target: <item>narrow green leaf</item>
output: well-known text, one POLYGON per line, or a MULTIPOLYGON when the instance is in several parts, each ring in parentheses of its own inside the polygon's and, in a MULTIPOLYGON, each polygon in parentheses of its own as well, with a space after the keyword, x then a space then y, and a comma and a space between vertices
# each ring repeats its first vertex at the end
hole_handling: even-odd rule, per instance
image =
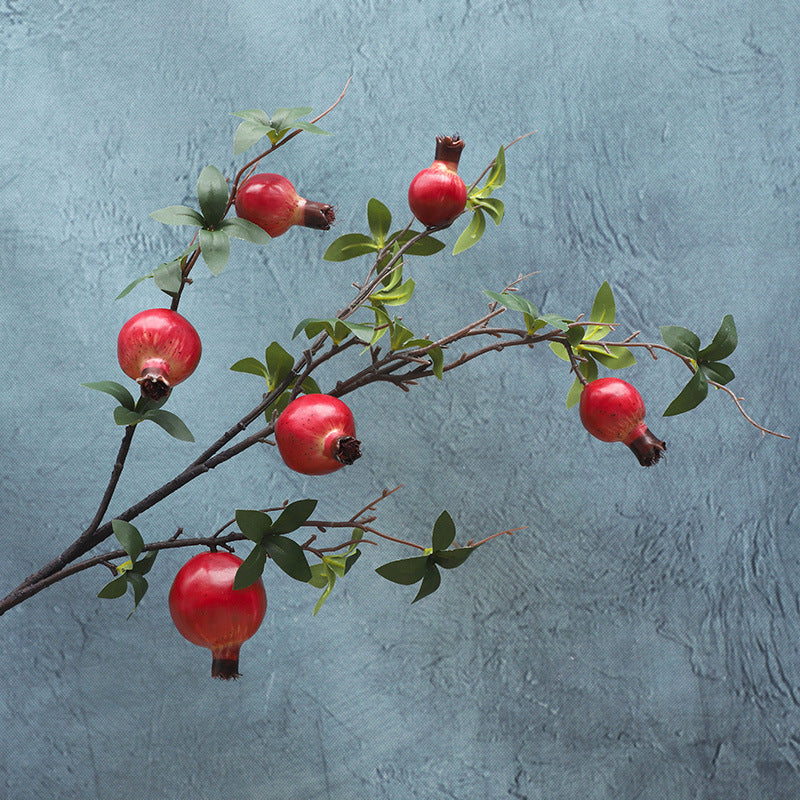
POLYGON ((251 119, 244 119, 238 126, 234 135, 234 155, 239 155, 246 151, 273 130, 270 124, 261 120, 251 119))
POLYGON ((310 579, 311 573, 304 551, 298 543, 288 537, 279 535, 273 536, 271 535, 264 540, 263 545, 277 566, 292 578, 306 584, 310 579))
POLYGON ((112 396, 126 409, 132 411, 135 407, 135 401, 127 388, 113 381, 100 381, 98 382, 81 383, 82 386, 108 394, 112 396))
POLYGON ((325 582, 324 586, 324 590, 314 607, 312 614, 312 616, 315 616, 329 597, 334 587, 336 579, 335 573, 326 566, 328 565, 324 565, 325 572, 324 573, 325 582))
POLYGON ((140 533, 137 528, 130 523, 120 519, 113 519, 111 523, 113 532, 122 547, 134 562, 140 555, 144 546, 144 542, 140 533))
POLYGON ((215 166, 209 165, 202 170, 198 178, 196 188, 199 205, 207 227, 214 228, 221 221, 227 205, 229 194, 228 186, 224 176, 215 166))
POLYGON ((138 285, 144 281, 154 276, 154 272, 151 272, 136 279, 130 283, 116 296, 115 300, 118 300, 124 297, 128 294, 138 285))
POLYGON ((721 362, 700 362, 699 367, 708 379, 720 384, 725 385, 734 379, 735 375, 733 371, 728 365, 721 362))
POLYGON ((128 617, 129 618, 137 608, 147 591, 148 587, 148 583, 145 577, 139 573, 130 571, 125 574, 126 579, 133 589, 134 599, 134 606, 128 617))
POLYGON ((699 337, 691 331, 683 327, 677 326, 661 326, 660 329, 662 339, 666 345, 680 354, 693 359, 697 359, 699 355, 700 343, 699 337))
POLYGON ((210 270, 214 275, 219 275, 223 270, 228 262, 230 254, 230 239, 227 233, 222 230, 210 231, 212 230, 201 229, 199 235, 199 239, 202 257, 210 270))
POLYGON ((432 546, 434 551, 446 550, 451 545, 455 538, 456 531, 454 522, 450 514, 445 510, 439 516, 433 526, 432 539, 432 546))
POLYGON ((188 207, 183 205, 175 205, 160 209, 150 213, 150 216, 157 221, 169 225, 186 225, 200 227, 204 224, 203 216, 194 209, 188 207))
POLYGON ((398 306, 408 303, 412 298, 415 287, 415 283, 413 279, 409 279, 401 285, 390 289, 389 288, 373 293, 370 297, 371 301, 380 303, 391 306, 398 306))
POLYGON ((699 369, 684 387, 677 397, 670 404, 663 415, 668 416, 676 415, 691 410, 701 403, 707 395, 708 389, 708 384, 705 374, 699 369))
MULTIPOLYGON (((591 322, 601 322, 610 324, 614 322, 616 312, 614 295, 608 281, 604 281, 596 294, 593 303, 590 319, 591 322)), ((599 340, 605 337, 611 329, 604 325, 602 326, 589 326, 585 338, 592 340, 599 340)))
POLYGON ((244 589, 253 584, 261 577, 266 562, 267 552, 264 546, 256 543, 251 551, 238 568, 234 579, 233 586, 234 590, 244 589))
POLYGON ((339 237, 330 244, 322 258, 327 261, 339 262, 351 259, 369 253, 378 251, 381 247, 374 240, 364 234, 356 233, 350 233, 339 237))
POLYGON ((316 507, 318 501, 315 499, 303 499, 290 503, 285 507, 272 526, 272 533, 279 534, 285 534, 297 530, 300 526, 306 522, 316 507))
POLYGON ((733 317, 729 314, 724 317, 722 322, 710 345, 699 351, 699 358, 705 361, 712 362, 718 362, 726 358, 733 353, 737 346, 738 342, 738 336, 733 317))
POLYGON ((458 238, 451 254, 456 255, 468 249, 478 242, 483 235, 486 226, 484 213, 479 209, 476 209, 473 213, 470 221, 467 227, 458 238))
POLYGON ((293 123, 293 128, 298 128, 306 132, 321 135, 331 135, 329 132, 319 127, 313 123, 300 120, 293 123))
POLYGON ((443 352, 440 346, 436 346, 427 351, 427 355, 431 358, 433 374, 437 379, 442 380, 443 378, 444 364, 444 357, 443 352))
POLYGON ((463 564, 476 548, 474 547, 466 547, 449 550, 445 550, 434 554, 435 562, 444 569, 453 569, 463 564))
MULTIPOLYGON (((586 363, 579 363, 579 369, 588 383, 598 378, 598 368, 597 364, 591 356, 585 353, 586 363)), ((583 383, 576 377, 568 393, 566 403, 567 410, 579 402, 583 387, 583 383)))
POLYGON ((162 409, 147 411, 143 416, 143 419, 152 421, 164 429, 171 436, 179 440, 189 442, 194 442, 195 440, 189 429, 181 419, 173 413, 162 409))
POLYGON ((501 145, 492 167, 490 170, 484 185, 492 189, 501 187, 504 183, 506 178, 506 169, 505 148, 501 145))
POLYGON ((125 574, 114 578, 108 583, 98 592, 97 597, 103 599, 115 599, 123 596, 127 592, 128 581, 125 574))
POLYGON ((438 568, 434 562, 430 561, 427 566, 420 588, 412 603, 415 603, 433 593, 439 588, 441 581, 441 576, 438 568))
POLYGON ((265 361, 268 372, 268 383, 270 391, 276 388, 292 371, 294 363, 294 358, 277 342, 273 342, 266 348, 265 355, 265 361))
POLYGON ((422 579, 425 573, 429 558, 427 555, 414 557, 393 561, 378 567, 375 571, 384 578, 395 583, 406 585, 410 585, 415 583, 422 579))
POLYGON ((242 534, 255 543, 260 543, 264 536, 272 532, 272 521, 269 515, 264 512, 255 510, 237 509, 235 513, 236 522, 242 534))
POLYGON ((265 365, 257 359, 253 357, 247 357, 238 361, 230 367, 230 370, 238 372, 256 375, 262 377, 267 381, 269 377, 269 373, 265 365))
POLYGON ((113 417, 116 424, 120 426, 124 426, 135 425, 139 423, 144 419, 144 415, 134 410, 129 409, 122 406, 117 406, 113 412, 113 417))
POLYGON ((153 274, 154 281, 157 287, 162 291, 171 296, 177 295, 180 290, 182 282, 182 259, 177 259, 170 262, 163 263, 157 267, 153 274))
POLYGON ((528 314, 533 318, 537 318, 539 313, 535 305, 526 299, 520 296, 516 293, 509 292, 499 293, 484 290, 484 293, 489 297, 509 309, 528 314))
POLYGON ((223 231, 230 237, 247 241, 256 244, 267 244, 272 239, 267 232, 257 225, 247 220, 237 217, 232 217, 222 221, 217 230, 223 231))
POLYGON ((386 241, 386 237, 390 229, 392 216, 388 208, 380 201, 375 198, 371 198, 368 202, 367 207, 367 214, 369 227, 373 238, 382 247, 386 241))

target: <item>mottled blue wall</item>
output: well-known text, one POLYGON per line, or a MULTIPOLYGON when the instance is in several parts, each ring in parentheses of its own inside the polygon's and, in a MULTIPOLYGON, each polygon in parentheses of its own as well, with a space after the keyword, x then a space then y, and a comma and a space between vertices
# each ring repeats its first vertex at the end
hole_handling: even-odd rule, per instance
MULTIPOLYGON (((655 341, 661 323, 687 325, 709 338, 725 313, 734 314, 742 343, 731 360, 747 408, 764 424, 792 435, 791 442, 762 437, 719 392, 690 416, 659 418, 687 376, 677 363, 645 359, 628 374, 647 396, 652 429, 670 444, 667 462, 642 471, 624 447, 592 441, 562 404, 570 376, 546 349, 493 355, 407 396, 385 387, 350 396, 367 455, 344 473, 314 481, 286 472, 271 450, 250 451, 136 520, 149 538, 214 531, 238 507, 262 507, 289 497, 316 496, 328 516, 349 515, 387 486, 406 485, 380 508, 382 529, 422 540, 442 507, 450 510, 465 539, 524 524, 527 530, 481 549, 437 594, 410 608, 411 591, 378 580, 371 569, 401 551, 370 552, 314 620, 314 593, 277 573, 266 575, 270 603, 264 628, 243 649, 243 680, 228 685, 208 678, 209 656, 176 635, 165 604, 169 583, 184 554, 161 554, 146 601, 127 622, 128 602, 95 599, 106 574, 88 571, 35 597, 1 618, 0 795, 10 798, 288 798, 595 800, 793 800, 800 796, 800 565, 796 340, 798 243, 800 239, 800 18, 795 3, 777 0, 696 3, 643 0, 263 1, 8 0, 0 10, 0 330, 5 358, 0 396, 0 504, 4 545, 0 579, 3 593, 70 541, 92 516, 121 436, 110 420, 111 400, 79 386, 81 381, 120 379, 113 344, 122 321, 162 297, 146 284, 116 303, 120 289, 182 248, 185 232, 155 224, 149 211, 190 199, 198 172, 209 162, 232 174, 233 110, 284 105, 329 106, 352 75, 346 99, 325 121, 334 137, 302 137, 271 158, 268 168, 290 175, 302 193, 336 203, 341 231, 362 229, 368 197, 378 196, 404 220, 407 181, 431 159, 433 135, 458 130, 467 141, 461 172, 475 177, 503 143, 535 128, 539 132, 510 150, 505 222, 459 259, 431 258, 410 266, 420 297, 402 313, 416 328, 436 334, 482 313, 483 294, 531 271, 525 293, 547 310, 580 314, 604 279, 613 284, 624 329, 655 341)), ((320 261, 331 235, 296 229, 263 249, 235 244, 229 269, 216 280, 202 270, 182 306, 204 335, 204 358, 192 382, 169 401, 197 435, 198 446, 174 442, 154 426, 139 433, 111 511, 119 512, 174 473, 258 398, 257 381, 227 368, 275 339, 288 343, 297 319, 331 314, 350 297, 354 267, 320 261)))

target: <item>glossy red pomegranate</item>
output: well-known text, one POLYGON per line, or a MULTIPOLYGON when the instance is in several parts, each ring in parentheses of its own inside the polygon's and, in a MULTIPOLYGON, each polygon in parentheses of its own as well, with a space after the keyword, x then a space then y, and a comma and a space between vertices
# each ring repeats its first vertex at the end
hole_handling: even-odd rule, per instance
POLYGON ((450 222, 465 208, 467 197, 467 190, 463 180, 457 173, 458 164, 465 142, 458 136, 448 137, 438 136, 436 140, 435 159, 431 166, 419 172, 411 182, 408 193, 409 205, 414 216, 428 227, 443 225, 450 222))

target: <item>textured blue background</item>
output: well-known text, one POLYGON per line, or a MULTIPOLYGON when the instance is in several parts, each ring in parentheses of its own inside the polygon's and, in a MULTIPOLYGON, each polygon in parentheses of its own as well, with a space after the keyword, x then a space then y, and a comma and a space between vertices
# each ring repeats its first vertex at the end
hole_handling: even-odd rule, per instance
MULTIPOLYGON (((191 198, 197 174, 209 162, 231 175, 234 109, 308 104, 322 110, 354 76, 345 101, 325 122, 334 137, 302 137, 268 161, 307 195, 337 204, 341 232, 363 229, 365 201, 376 195, 404 220, 407 181, 431 160, 433 135, 458 130, 467 141, 461 172, 474 177, 504 142, 535 128, 539 132, 510 150, 505 222, 465 255, 421 260, 410 268, 421 293, 404 314, 413 327, 439 334, 485 309, 483 294, 535 269, 525 293, 548 310, 580 314, 604 278, 612 282, 625 328, 655 341, 660 323, 688 325, 708 339, 725 313, 734 313, 742 343, 732 359, 738 389, 760 421, 794 436, 790 443, 761 437, 722 395, 682 418, 658 417, 686 377, 678 364, 646 359, 628 373, 648 399, 652 429, 670 444, 668 462, 642 471, 624 447, 591 441, 562 403, 571 378, 548 351, 511 351, 482 360, 410 395, 381 387, 350 396, 367 455, 345 473, 314 481, 286 473, 271 450, 247 452, 136 521, 149 538, 165 538, 177 528, 207 535, 239 508, 265 506, 288 497, 317 496, 327 516, 350 514, 388 485, 406 487, 380 507, 383 529, 423 540, 442 507, 451 510, 464 539, 523 524, 528 530, 482 549, 431 598, 409 608, 410 591, 379 580, 370 569, 398 552, 369 553, 314 620, 314 594, 278 574, 267 574, 270 603, 265 626, 243 649, 243 680, 226 685, 208 678, 209 656, 176 635, 165 607, 169 583, 184 554, 161 554, 144 606, 126 623, 127 603, 94 598, 106 575, 88 572, 45 592, 1 618, 0 793, 9 798, 282 798, 720 800, 800 797, 800 570, 796 370, 791 352, 799 316, 800 16, 794 3, 770 0, 697 3, 644 0, 264 2, 8 0, 0 10, 0 262, 0 320, 3 348, 0 485, 3 592, 63 547, 91 517, 118 445, 109 399, 78 386, 81 381, 121 378, 113 348, 122 321, 162 297, 148 285, 113 303, 120 288, 182 248, 184 231, 157 225, 147 213, 191 198)), ((121 510, 189 462, 198 448, 254 404, 256 379, 227 372, 232 362, 290 334, 298 318, 329 315, 350 297, 353 268, 320 261, 331 235, 295 229, 263 249, 234 244, 232 263, 219 279, 201 271, 181 307, 204 336, 204 358, 193 380, 169 402, 197 434, 198 446, 175 443, 154 426, 140 432, 112 510, 121 510)))

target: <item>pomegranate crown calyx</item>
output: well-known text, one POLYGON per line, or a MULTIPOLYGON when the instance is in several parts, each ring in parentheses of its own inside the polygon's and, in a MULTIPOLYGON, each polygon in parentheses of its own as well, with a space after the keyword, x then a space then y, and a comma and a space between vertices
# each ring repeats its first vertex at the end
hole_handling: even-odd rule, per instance
POLYGON ((436 137, 436 143, 435 160, 451 163, 457 166, 463 149, 465 145, 464 140, 457 134, 450 136, 443 136, 441 135, 436 137))

